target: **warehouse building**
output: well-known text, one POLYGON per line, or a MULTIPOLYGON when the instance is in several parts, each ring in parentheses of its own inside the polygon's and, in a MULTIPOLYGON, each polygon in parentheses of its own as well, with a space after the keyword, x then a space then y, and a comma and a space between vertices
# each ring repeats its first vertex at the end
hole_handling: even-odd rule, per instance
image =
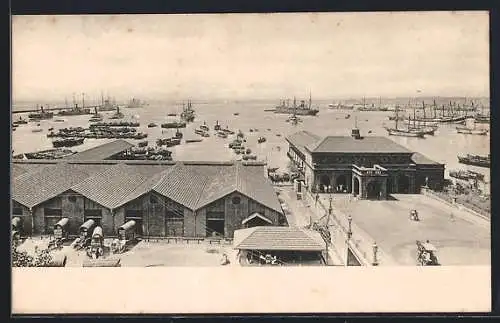
POLYGON ((76 235, 80 225, 89 219, 93 219, 98 225, 102 226, 105 236, 116 236, 118 227, 131 219, 137 223, 137 233, 143 236, 160 237, 203 237, 216 235, 232 239, 234 230, 260 225, 279 225, 285 221, 282 209, 273 187, 265 176, 263 163, 231 162, 168 162, 100 160, 96 161, 68 160, 19 160, 12 163, 12 216, 21 218, 23 231, 29 234, 51 234, 54 226, 61 218, 69 218, 68 228, 70 235, 76 235))
POLYGON ((362 137, 357 129, 353 129, 351 136, 334 136, 320 137, 307 131, 298 132, 286 138, 289 144, 288 157, 298 168, 305 185, 312 192, 323 192, 328 191, 350 193, 365 199, 386 199, 389 193, 419 193, 421 187, 425 185, 434 190, 442 190, 444 183, 444 175, 445 165, 433 161, 419 153, 413 152, 385 137, 370 136, 362 137))

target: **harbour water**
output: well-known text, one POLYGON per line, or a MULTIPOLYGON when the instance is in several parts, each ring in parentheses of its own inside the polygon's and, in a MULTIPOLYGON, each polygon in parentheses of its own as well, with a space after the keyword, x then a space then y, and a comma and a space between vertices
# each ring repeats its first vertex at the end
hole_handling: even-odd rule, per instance
MULTIPOLYGON (((356 119, 363 136, 388 136, 383 126, 393 124, 388 118, 393 112, 354 111, 329 109, 326 105, 320 106, 320 111, 317 117, 301 117, 302 121, 295 125, 286 121, 288 115, 263 111, 276 105, 275 101, 261 102, 227 103, 195 103, 196 120, 183 129, 184 138, 198 137, 193 131, 205 122, 211 128, 210 137, 204 138, 202 142, 186 143, 170 148, 174 160, 218 161, 240 159, 239 155, 234 154, 228 147, 234 136, 230 136, 225 140, 214 135, 213 127, 217 120, 223 129, 227 127, 236 132, 240 130, 245 134, 246 144, 259 159, 267 162, 269 167, 278 167, 285 172, 288 161, 286 154, 288 146, 285 140, 286 136, 301 130, 306 130, 321 136, 332 135, 349 135, 356 119), (262 136, 267 138, 266 142, 258 144, 257 139, 262 136), (258 131, 249 132, 250 128, 258 131)), ((441 124, 433 137, 427 135, 425 139, 401 137, 389 137, 394 141, 413 151, 419 152, 438 162, 445 163, 447 171, 455 169, 470 169, 485 174, 485 181, 489 184, 490 174, 489 169, 463 165, 458 163, 457 155, 466 153, 485 155, 490 154, 490 136, 479 136, 460 134, 456 133, 455 124, 441 124)), ((42 132, 32 132, 38 123, 31 122, 26 125, 20 125, 12 134, 12 150, 17 154, 52 148, 51 139, 46 137, 49 128, 58 129, 68 127, 88 127, 90 115, 56 117, 51 120, 39 121, 42 132), (65 122, 55 122, 54 119, 65 119, 65 122)), ((147 133, 149 145, 155 145, 156 139, 172 137, 176 129, 162 129, 159 125, 172 117, 167 117, 168 112, 180 114, 183 105, 167 103, 155 102, 141 108, 130 109, 124 108, 119 110, 125 114, 124 121, 136 120, 141 124, 137 131, 147 133), (159 126, 151 129, 147 127, 152 121, 159 126)), ((113 139, 85 139, 85 144, 70 149, 77 151, 85 150, 115 140, 113 139)), ((11 119, 26 118, 26 114, 15 114, 11 119)), ((112 115, 113 111, 100 113, 106 118, 112 115)), ((141 140, 127 140, 135 144, 141 140)), ((478 125, 478 127, 489 127, 489 125, 478 125)))

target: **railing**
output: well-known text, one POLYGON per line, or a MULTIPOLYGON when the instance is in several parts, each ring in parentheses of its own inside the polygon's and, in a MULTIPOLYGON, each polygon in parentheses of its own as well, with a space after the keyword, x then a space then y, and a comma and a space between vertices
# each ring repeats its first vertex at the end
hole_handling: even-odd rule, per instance
MULTIPOLYGON (((343 239, 339 240, 339 238, 347 237, 348 236, 349 228, 348 220, 346 215, 339 212, 337 213, 343 215, 339 217, 332 211, 331 218, 333 219, 335 227, 336 227, 340 230, 343 237, 339 237, 337 234, 332 234, 333 237, 337 242, 342 241, 343 243, 347 243, 351 250, 360 261, 366 265, 371 264, 370 256, 371 244, 362 240, 358 234, 354 235, 352 232, 352 223, 351 226, 351 237, 346 241, 343 239)), ((314 202, 324 211, 326 215, 319 219, 320 225, 327 225, 329 209, 321 200, 316 201, 318 202, 314 202)), ((311 199, 315 200, 309 191, 305 190, 311 199)))
POLYGON ((382 176, 387 175, 387 169, 384 168, 378 165, 374 165, 374 167, 372 168, 360 167, 354 164, 352 166, 352 170, 359 175, 378 176, 382 176))
POLYGON ((432 190, 428 188, 422 187, 421 190, 424 194, 434 198, 449 205, 453 207, 459 205, 463 207, 472 213, 478 214, 479 216, 487 219, 491 219, 491 210, 486 210, 470 202, 459 196, 458 195, 455 203, 453 197, 444 193, 437 192, 432 190))

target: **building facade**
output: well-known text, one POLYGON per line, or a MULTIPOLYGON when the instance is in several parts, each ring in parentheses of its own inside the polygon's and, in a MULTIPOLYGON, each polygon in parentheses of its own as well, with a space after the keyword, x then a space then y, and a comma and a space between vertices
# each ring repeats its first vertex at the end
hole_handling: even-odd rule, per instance
POLYGON ((421 187, 427 185, 430 189, 441 190, 444 184, 444 165, 433 161, 418 153, 412 152, 385 137, 360 137, 359 132, 356 128, 351 136, 329 136, 322 138, 306 131, 299 132, 287 137, 289 148, 287 155, 299 170, 307 188, 313 192, 326 192, 351 193, 361 198, 372 199, 386 199, 390 193, 419 193, 421 187))
MULTIPOLYGON (((51 234, 56 223, 62 218, 69 218, 67 230, 70 235, 77 235, 79 227, 87 220, 93 219, 97 225, 102 227, 105 236, 116 236, 118 227, 130 220, 136 221, 136 234, 145 237, 210 237, 215 235, 221 237, 232 238, 234 230, 257 225, 279 225, 284 216, 275 191, 264 175, 264 165, 253 163, 168 163, 161 165, 154 163, 130 164, 126 162, 106 163, 98 167, 93 163, 72 162, 54 163, 50 165, 44 164, 40 170, 30 164, 30 171, 22 173, 13 178, 12 216, 21 218, 23 230, 26 234, 51 234), (60 176, 67 176, 65 180, 59 180, 60 176), (39 183, 34 187, 29 183, 39 183)), ((24 167, 21 162, 17 167, 24 167)))

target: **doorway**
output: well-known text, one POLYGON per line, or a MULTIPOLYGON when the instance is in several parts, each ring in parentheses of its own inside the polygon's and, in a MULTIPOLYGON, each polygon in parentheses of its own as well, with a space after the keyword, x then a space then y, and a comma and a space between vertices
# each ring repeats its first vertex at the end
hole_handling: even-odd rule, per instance
POLYGON ((341 175, 337 177, 336 182, 337 188, 337 192, 342 193, 346 191, 347 191, 347 179, 345 175, 341 175))
POLYGON ((359 179, 356 177, 354 177, 354 182, 353 191, 352 191, 354 195, 359 195, 360 185, 359 179))
POLYGON ((404 175, 400 175, 398 178, 398 193, 406 194, 410 193, 410 180, 408 176, 404 175))
POLYGON ((324 193, 326 192, 326 190, 325 188, 329 187, 331 185, 330 178, 328 175, 322 175, 320 178, 320 191, 324 193))
POLYGON ((367 188, 367 198, 370 199, 378 199, 380 198, 381 186, 379 182, 375 181, 372 181, 368 183, 367 188))
POLYGON ((209 237, 217 236, 220 237, 224 237, 224 232, 225 220, 223 219, 217 219, 211 218, 213 219, 207 219, 206 230, 206 236, 209 237))

